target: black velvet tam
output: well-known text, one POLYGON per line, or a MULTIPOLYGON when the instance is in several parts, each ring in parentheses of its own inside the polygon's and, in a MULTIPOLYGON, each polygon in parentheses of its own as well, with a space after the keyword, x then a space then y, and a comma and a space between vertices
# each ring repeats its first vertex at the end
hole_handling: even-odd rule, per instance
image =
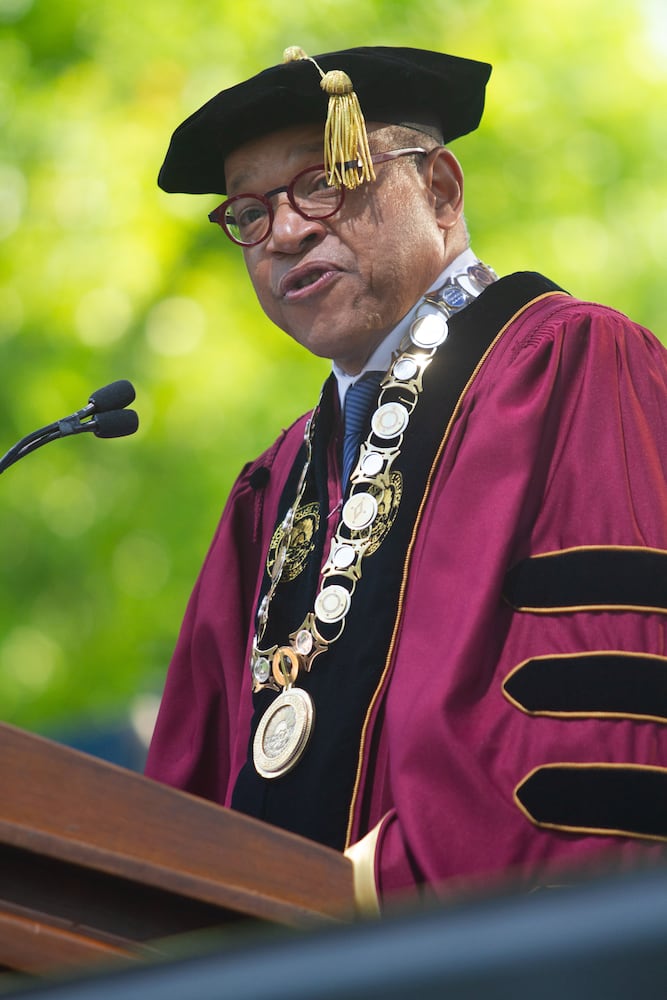
MULTIPOLYGON (((225 194, 224 161, 227 155, 247 141, 297 124, 326 123, 328 98, 320 86, 320 74, 310 60, 300 60, 276 65, 241 83, 219 93, 186 119, 174 133, 157 182, 167 192, 225 194)), ((313 56, 323 71, 342 70, 350 77, 367 122, 406 123, 440 133, 445 143, 473 131, 479 123, 483 111, 485 86, 491 71, 490 64, 420 49, 392 47, 362 47, 313 56)))

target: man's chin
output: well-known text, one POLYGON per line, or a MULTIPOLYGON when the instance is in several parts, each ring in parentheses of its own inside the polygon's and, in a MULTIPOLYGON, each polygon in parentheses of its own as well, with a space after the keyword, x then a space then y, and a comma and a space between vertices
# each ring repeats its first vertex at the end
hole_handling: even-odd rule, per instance
POLYGON ((334 362, 340 367, 347 372, 353 373, 350 369, 359 364, 358 371, 363 365, 364 361, 358 361, 360 355, 359 346, 363 335, 351 336, 348 328, 338 330, 329 323, 325 329, 319 330, 313 327, 286 331, 293 339, 314 356, 334 362))

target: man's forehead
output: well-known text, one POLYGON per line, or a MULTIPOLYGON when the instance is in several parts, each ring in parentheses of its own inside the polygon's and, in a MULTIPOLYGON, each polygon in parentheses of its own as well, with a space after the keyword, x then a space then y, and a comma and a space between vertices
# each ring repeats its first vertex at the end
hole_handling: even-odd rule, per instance
POLYGON ((315 162, 322 162, 323 130, 321 126, 313 125, 284 129, 247 141, 229 154, 224 161, 224 171, 227 194, 234 194, 255 177, 263 173, 267 166, 273 166, 276 172, 301 163, 304 158, 311 158, 315 162))
MULTIPOLYGON (((265 174, 268 169, 274 177, 291 170, 298 172, 301 167, 322 162, 323 146, 323 128, 319 125, 305 125, 279 130, 248 141, 231 152, 224 161, 225 193, 230 196, 249 189, 255 179, 265 174)), ((370 145, 374 145, 374 136, 390 127, 385 123, 371 122, 367 124, 370 145)))

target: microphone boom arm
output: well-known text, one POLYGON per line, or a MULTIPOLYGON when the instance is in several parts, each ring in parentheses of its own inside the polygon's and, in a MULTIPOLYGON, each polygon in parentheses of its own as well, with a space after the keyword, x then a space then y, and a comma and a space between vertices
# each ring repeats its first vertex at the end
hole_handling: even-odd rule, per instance
POLYGON ((135 389, 128 380, 119 380, 98 390, 90 396, 88 405, 72 414, 32 432, 15 444, 0 460, 0 474, 25 456, 56 439, 93 430, 97 437, 115 437, 124 436, 134 433, 138 427, 138 416, 135 411, 125 409, 135 399, 135 389))

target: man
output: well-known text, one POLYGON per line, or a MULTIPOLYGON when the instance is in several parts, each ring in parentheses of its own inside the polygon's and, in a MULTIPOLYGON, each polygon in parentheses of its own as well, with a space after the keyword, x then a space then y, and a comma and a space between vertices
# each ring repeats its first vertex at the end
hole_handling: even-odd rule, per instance
POLYGON ((240 473, 190 603, 167 683, 147 767, 152 776, 348 852, 370 907, 414 886, 445 887, 454 879, 516 874, 533 883, 596 858, 658 856, 667 837, 667 539, 665 351, 651 335, 610 309, 577 301, 547 279, 533 273, 498 279, 470 250, 463 214, 463 173, 446 143, 478 126, 490 66, 419 50, 372 48, 291 60, 218 95, 176 130, 159 180, 166 191, 226 192, 227 201, 210 216, 240 248, 261 307, 281 329, 334 366, 317 406, 240 473))

